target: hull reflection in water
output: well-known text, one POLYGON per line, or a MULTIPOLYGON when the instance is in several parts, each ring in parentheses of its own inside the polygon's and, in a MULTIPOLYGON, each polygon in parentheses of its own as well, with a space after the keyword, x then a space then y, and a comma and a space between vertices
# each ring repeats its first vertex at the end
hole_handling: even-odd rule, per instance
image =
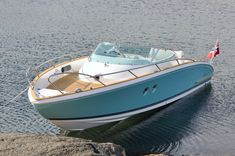
POLYGON ((163 153, 170 154, 173 152, 177 151, 181 144, 180 140, 185 137, 189 135, 194 133, 193 124, 194 118, 200 109, 207 104, 207 100, 211 92, 211 86, 209 83, 206 87, 201 89, 197 92, 181 100, 174 102, 175 104, 165 107, 166 108, 157 109, 140 114, 119 122, 115 122, 94 128, 89 129, 82 131, 74 131, 66 133, 68 136, 79 137, 87 139, 91 139, 98 142, 113 142, 121 145, 125 148, 128 155, 139 155, 151 153, 163 153))

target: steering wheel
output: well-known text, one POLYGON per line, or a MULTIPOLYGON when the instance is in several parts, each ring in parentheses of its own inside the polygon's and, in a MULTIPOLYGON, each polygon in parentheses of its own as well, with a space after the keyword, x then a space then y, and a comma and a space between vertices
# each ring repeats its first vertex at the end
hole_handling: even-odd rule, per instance
POLYGON ((112 54, 118 56, 124 57, 126 56, 117 49, 118 48, 113 47, 105 52, 109 53, 107 54, 112 54))

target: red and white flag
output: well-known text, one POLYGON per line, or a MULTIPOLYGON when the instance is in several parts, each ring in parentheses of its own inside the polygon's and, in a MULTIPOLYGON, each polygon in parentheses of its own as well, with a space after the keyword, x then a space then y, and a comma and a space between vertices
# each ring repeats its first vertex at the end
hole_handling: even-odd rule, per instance
POLYGON ((212 48, 212 49, 208 54, 208 58, 211 60, 215 57, 220 54, 219 42, 217 38, 217 40, 215 45, 216 46, 212 48))

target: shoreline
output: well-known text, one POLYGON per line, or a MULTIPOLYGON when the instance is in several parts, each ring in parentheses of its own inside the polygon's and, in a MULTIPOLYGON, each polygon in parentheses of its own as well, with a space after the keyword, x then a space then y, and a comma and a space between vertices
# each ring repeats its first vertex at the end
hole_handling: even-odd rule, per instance
POLYGON ((73 156, 78 155, 113 155, 126 156, 125 150, 122 146, 111 143, 99 143, 89 140, 58 135, 39 134, 23 133, 0 133, 0 155, 4 155, 13 156, 17 155, 21 156, 30 155, 69 155, 73 156))

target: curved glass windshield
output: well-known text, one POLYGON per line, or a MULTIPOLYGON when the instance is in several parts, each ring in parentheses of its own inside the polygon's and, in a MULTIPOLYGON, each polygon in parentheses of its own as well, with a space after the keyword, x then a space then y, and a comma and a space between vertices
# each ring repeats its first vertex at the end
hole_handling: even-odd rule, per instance
POLYGON ((105 42, 101 42, 97 47, 90 57, 90 61, 106 63, 115 64, 120 64, 129 65, 127 64, 134 65, 143 65, 152 63, 156 62, 160 62, 174 58, 175 58, 175 52, 174 52, 170 50, 166 50, 154 48, 141 48, 122 46, 118 46, 113 43, 105 42))

